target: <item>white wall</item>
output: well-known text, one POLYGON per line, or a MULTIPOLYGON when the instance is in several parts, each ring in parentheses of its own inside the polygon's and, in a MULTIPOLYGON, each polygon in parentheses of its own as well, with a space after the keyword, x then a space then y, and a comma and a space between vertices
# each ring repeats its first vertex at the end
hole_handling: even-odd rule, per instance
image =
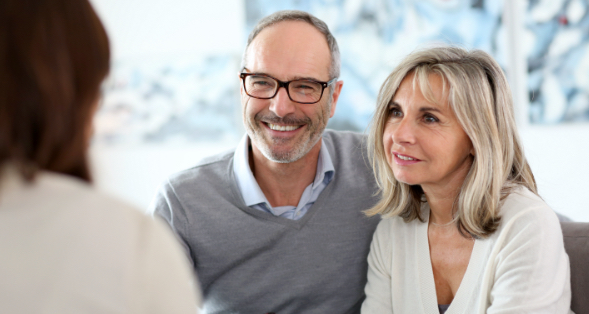
MULTIPOLYGON (((144 60, 153 57, 204 55, 214 53, 241 53, 245 42, 243 31, 245 23, 244 5, 242 0, 189 1, 185 0, 91 0, 103 22, 110 37, 114 60, 140 57, 144 60)), ((108 193, 119 197, 144 209, 148 206, 158 186, 172 173, 188 168, 204 157, 223 151, 235 146, 235 142, 183 145, 171 145, 91 146, 91 155, 95 185, 108 193)))
POLYGON ((90 0, 105 25, 110 38, 115 59, 128 57, 185 54, 202 54, 220 52, 241 52, 244 41, 242 28, 245 24, 244 1, 240 0, 218 0, 212 1, 187 0, 90 0))
POLYGON ((541 127, 520 127, 520 134, 523 142, 526 155, 531 166, 537 181, 540 195, 552 208, 576 221, 582 221, 589 222, 589 124, 579 125, 549 126, 541 127))
POLYGON ((93 166, 94 181, 97 186, 108 193, 116 196, 140 207, 146 209, 160 184, 171 174, 191 167, 199 160, 207 156, 233 148, 237 143, 229 142, 227 143, 194 145, 189 147, 182 147, 175 145, 150 145, 126 147, 104 147, 94 146, 91 150, 91 155, 93 166))
MULTIPOLYGON (((205 1, 171 0, 92 0, 109 33, 113 47, 114 58, 157 55, 190 54, 200 54, 220 52, 241 52, 245 43, 243 31, 245 15, 242 0, 205 1)), ((541 195, 554 209, 578 221, 589 221, 589 164, 589 124, 550 126, 530 126, 522 123, 520 130, 526 153, 536 177, 541 195)), ((187 168, 206 156, 234 147, 236 142, 179 145, 93 146, 91 150, 96 185, 101 189, 133 203, 142 208, 146 208, 160 183, 171 173, 187 168)))

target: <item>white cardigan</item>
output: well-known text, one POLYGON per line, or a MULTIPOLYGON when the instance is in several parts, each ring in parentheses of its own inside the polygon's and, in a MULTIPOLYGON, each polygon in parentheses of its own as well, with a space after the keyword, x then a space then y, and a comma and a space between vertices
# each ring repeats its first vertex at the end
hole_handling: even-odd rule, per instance
POLYGON ((98 193, 87 184, 71 177, 46 172, 39 174, 33 184, 25 184, 13 168, 5 167, 0 175, 0 313, 57 313, 61 314, 96 313, 196 313, 200 295, 187 259, 168 227, 135 209, 98 193))
MULTIPOLYGON (((502 218, 498 230, 486 239, 476 240, 465 275, 446 314, 499 313, 503 314, 542 313, 571 313, 570 308, 571 297, 569 260, 564 248, 562 233, 556 214, 537 196, 525 188, 519 188, 507 197, 501 209, 502 218)), ((434 280, 430 257, 427 232, 429 223, 415 220, 406 224, 399 216, 382 220, 378 226, 373 239, 369 256, 368 282, 365 289, 367 297, 362 307, 362 314, 392 313, 439 314, 434 280)), ((425 219, 429 218, 429 208, 425 203, 422 209, 425 219)))

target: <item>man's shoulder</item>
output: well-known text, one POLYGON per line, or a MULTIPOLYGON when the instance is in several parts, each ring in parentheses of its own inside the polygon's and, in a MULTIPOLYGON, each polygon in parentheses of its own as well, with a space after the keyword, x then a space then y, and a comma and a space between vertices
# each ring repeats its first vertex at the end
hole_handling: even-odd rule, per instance
POLYGON ((368 137, 364 134, 348 131, 342 131, 326 130, 323 135, 324 141, 330 153, 332 160, 337 167, 338 163, 342 167, 348 168, 351 167, 370 168, 368 160, 366 143, 368 137))
POLYGON ((232 160, 234 155, 234 149, 232 149, 221 153, 204 158, 192 167, 173 174, 168 178, 168 182, 174 186, 179 185, 196 182, 200 182, 205 176, 209 182, 213 177, 218 177, 222 178, 226 177, 228 167, 232 164, 232 160))
POLYGON ((354 145, 357 144, 363 145, 366 143, 367 135, 361 133, 350 131, 339 131, 328 129, 326 129, 323 134, 323 138, 335 144, 344 144, 348 145, 350 144, 354 145))

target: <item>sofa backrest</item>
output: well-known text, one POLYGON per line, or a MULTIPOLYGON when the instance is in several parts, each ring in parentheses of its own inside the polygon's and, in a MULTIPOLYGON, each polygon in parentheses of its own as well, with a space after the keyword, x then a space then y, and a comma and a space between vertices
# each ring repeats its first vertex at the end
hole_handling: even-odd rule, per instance
POLYGON ((564 239, 565 249, 569 257, 571 269, 571 278, 572 298, 571 309, 576 313, 589 313, 589 223, 571 222, 561 222, 564 239))

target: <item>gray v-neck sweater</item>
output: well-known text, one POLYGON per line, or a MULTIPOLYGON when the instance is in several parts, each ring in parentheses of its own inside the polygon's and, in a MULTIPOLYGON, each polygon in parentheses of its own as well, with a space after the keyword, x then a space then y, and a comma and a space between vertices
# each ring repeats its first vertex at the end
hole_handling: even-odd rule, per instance
POLYGON ((376 184, 365 153, 364 136, 349 132, 326 131, 322 135, 336 169, 333 179, 302 219, 292 220, 272 215, 246 206, 237 186, 233 173, 233 151, 206 159, 197 166, 172 176, 161 188, 152 206, 156 214, 164 218, 179 236, 186 248, 199 278, 204 296, 204 309, 206 313, 262 313, 274 312, 278 314, 299 313, 359 313, 364 294, 367 270, 367 258, 372 235, 380 218, 368 218, 361 212, 376 203, 376 184))

